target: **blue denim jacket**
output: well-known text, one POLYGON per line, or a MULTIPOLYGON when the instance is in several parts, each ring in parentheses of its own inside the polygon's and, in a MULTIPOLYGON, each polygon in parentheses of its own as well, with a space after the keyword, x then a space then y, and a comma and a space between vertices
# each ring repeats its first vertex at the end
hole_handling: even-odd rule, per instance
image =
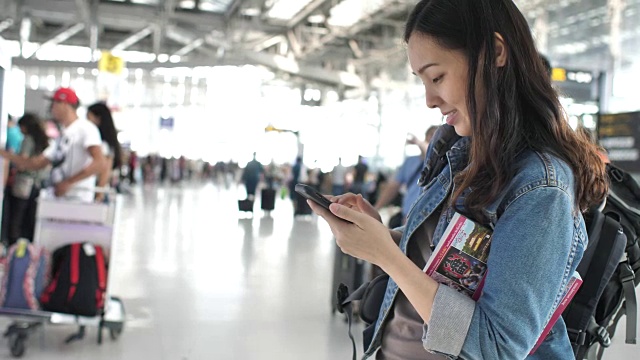
MULTIPOLYGON (((495 201, 484 210, 493 231, 492 245, 488 261, 488 271, 482 295, 477 302, 441 284, 436 293, 429 324, 425 326, 422 341, 426 351, 445 355, 453 359, 574 359, 564 322, 561 317, 544 342, 533 355, 528 355, 559 302, 562 290, 578 265, 588 241, 583 217, 575 207, 574 176, 568 164, 549 154, 525 150, 517 157, 517 175, 495 201)), ((406 254, 408 241, 414 241, 411 236, 441 204, 445 204, 433 238, 437 244, 454 213, 446 203, 452 190, 453 176, 466 166, 470 138, 461 138, 447 154, 448 163, 440 174, 427 185, 411 209, 406 226, 400 229, 403 233, 399 247, 406 254)), ((388 313, 398 293, 398 285, 390 278, 376 325, 372 342, 363 359, 370 357, 379 348, 388 313)), ((463 204, 463 199, 459 199, 457 204, 463 204)))

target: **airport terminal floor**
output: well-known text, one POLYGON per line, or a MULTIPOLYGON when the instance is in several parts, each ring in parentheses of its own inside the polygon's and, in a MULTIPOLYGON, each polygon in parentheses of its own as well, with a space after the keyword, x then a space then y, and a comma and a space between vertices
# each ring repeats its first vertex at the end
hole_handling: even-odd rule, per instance
MULTIPOLYGON (((211 183, 191 183, 180 185, 142 185, 133 188, 131 194, 121 197, 116 247, 111 266, 111 287, 113 294, 122 298, 128 314, 123 335, 114 343, 108 337, 100 347, 96 343, 96 328, 89 328, 85 340, 65 345, 64 339, 75 331, 75 327, 50 325, 30 338, 24 359, 54 360, 110 359, 198 360, 202 359, 281 360, 327 360, 351 358, 351 346, 342 315, 332 315, 330 300, 335 245, 328 226, 322 219, 311 217, 294 217, 291 201, 278 198, 274 212, 264 214, 256 202, 254 216, 237 212, 237 201, 243 189, 232 184, 229 188, 211 183)), ((624 344, 624 323, 620 322, 611 347, 603 359, 640 359, 635 347, 624 344)), ((11 359, 8 347, 0 345, 0 359, 11 359)), ((361 327, 358 323, 354 330, 359 345, 361 327)), ((9 322, 0 317, 0 325, 3 329, 9 322)))

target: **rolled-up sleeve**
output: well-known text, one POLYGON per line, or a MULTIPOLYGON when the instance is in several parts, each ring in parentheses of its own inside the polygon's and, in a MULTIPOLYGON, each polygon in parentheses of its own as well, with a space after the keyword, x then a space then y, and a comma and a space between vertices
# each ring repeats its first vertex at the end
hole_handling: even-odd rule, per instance
POLYGON ((574 257, 580 257, 582 253, 576 250, 577 246, 573 240, 575 227, 571 197, 558 187, 540 187, 523 194, 509 205, 495 226, 488 263, 488 270, 482 295, 477 302, 441 284, 435 298, 429 323, 425 330, 423 343, 426 350, 464 359, 525 359, 550 317, 574 265, 574 257))

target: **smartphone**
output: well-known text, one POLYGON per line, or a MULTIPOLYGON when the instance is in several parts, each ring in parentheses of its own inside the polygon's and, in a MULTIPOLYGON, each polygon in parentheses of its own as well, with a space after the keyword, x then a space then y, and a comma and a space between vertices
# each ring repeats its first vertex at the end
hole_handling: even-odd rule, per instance
MULTIPOLYGON (((295 185, 295 191, 301 195, 305 198, 313 201, 329 211, 329 206, 333 203, 325 197, 315 189, 309 186, 304 184, 299 183, 295 185)), ((337 218, 343 221, 351 223, 353 222, 343 219, 337 218)))
POLYGON ((311 200, 318 204, 324 208, 330 211, 329 206, 333 203, 326 198, 316 190, 310 186, 303 184, 299 183, 295 185, 295 191, 307 199, 311 200))

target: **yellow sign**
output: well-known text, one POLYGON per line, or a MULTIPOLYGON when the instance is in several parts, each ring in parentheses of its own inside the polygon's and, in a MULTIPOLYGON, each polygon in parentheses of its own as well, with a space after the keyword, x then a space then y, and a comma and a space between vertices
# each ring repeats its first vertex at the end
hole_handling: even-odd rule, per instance
POLYGON ((120 75, 124 67, 124 62, 122 58, 114 56, 108 52, 103 52, 101 57, 98 63, 98 69, 103 72, 111 73, 116 75, 120 75))
POLYGON ((552 81, 563 82, 567 80, 567 74, 566 69, 560 68, 553 68, 552 71, 552 81))

